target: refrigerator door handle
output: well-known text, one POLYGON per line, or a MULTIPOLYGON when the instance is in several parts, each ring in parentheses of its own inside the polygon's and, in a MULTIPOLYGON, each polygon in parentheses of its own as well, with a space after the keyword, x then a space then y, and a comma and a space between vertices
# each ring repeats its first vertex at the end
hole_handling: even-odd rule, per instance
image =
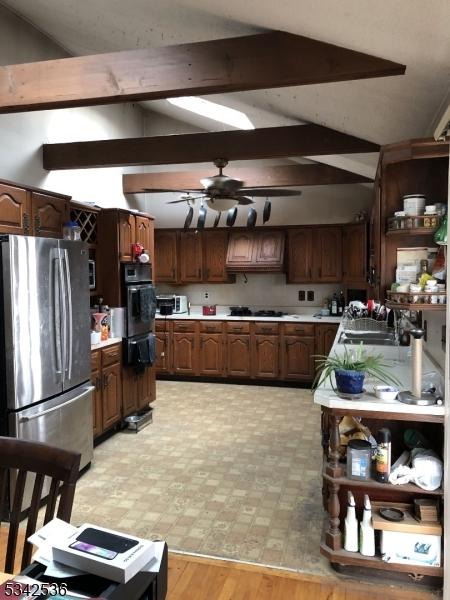
POLYGON ((67 378, 70 380, 72 376, 72 365, 73 359, 72 355, 73 349, 73 317, 72 302, 70 269, 67 249, 62 249, 63 255, 62 260, 64 267, 64 287, 63 292, 65 304, 65 323, 64 325, 66 333, 66 352, 67 352, 64 369, 67 374, 67 378))
POLYGON ((51 258, 52 263, 53 285, 53 327, 56 369, 56 374, 63 376, 62 355, 61 324, 61 297, 60 282, 61 278, 60 271, 60 258, 51 258))
POLYGON ((95 389, 95 386, 89 386, 84 389, 82 393, 75 397, 63 403, 49 409, 45 411, 36 413, 30 416, 24 416, 19 418, 19 423, 28 422, 37 418, 39 418, 62 408, 79 400, 83 397, 88 394, 95 389))

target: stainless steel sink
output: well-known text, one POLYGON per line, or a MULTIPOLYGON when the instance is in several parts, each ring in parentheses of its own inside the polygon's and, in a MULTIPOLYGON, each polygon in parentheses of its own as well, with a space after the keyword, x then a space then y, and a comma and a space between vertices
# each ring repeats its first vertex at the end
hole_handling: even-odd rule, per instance
POLYGON ((345 331, 340 334, 339 343, 344 344, 357 345, 359 344, 368 345, 395 346, 395 338, 393 333, 382 331, 369 332, 359 331, 345 331))

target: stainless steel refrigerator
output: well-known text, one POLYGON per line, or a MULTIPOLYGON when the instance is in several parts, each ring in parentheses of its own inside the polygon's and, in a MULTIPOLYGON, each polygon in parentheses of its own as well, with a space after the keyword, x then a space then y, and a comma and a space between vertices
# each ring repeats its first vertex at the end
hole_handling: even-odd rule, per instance
POLYGON ((91 462, 93 454, 92 389, 90 382, 90 327, 88 265, 88 246, 82 242, 32 237, 1 235, 0 240, 0 395, 1 402, 0 425, 2 434, 29 440, 45 442, 81 453, 81 469, 91 462))

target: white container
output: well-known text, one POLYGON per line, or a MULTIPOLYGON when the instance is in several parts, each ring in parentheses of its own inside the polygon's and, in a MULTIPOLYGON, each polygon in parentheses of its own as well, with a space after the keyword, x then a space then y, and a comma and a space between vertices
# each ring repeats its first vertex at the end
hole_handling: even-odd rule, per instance
POLYGON ((418 195, 408 195, 403 197, 404 210, 408 216, 414 216, 423 214, 425 207, 425 196, 417 194, 418 195))
POLYGON ((378 385, 380 386, 374 386, 374 392, 376 397, 382 400, 391 401, 396 399, 399 391, 396 387, 390 386, 378 385))
POLYGON ((384 561, 391 563, 418 565, 426 565, 436 567, 441 567, 441 536, 416 533, 407 533, 382 530, 381 533, 381 544, 380 548, 384 561))
POLYGON ((101 339, 101 332, 97 331, 91 331, 90 336, 90 341, 91 345, 95 345, 100 343, 101 339))

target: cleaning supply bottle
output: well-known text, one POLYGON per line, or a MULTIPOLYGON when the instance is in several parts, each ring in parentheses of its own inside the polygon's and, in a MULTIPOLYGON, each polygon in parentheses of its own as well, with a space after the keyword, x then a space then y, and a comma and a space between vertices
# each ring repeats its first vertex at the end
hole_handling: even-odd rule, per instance
POLYGON ((354 497, 351 491, 348 491, 348 504, 347 515, 345 519, 345 536, 344 549, 348 551, 354 552, 358 552, 358 522, 356 518, 355 509, 355 502, 354 497))
POLYGON ((372 523, 372 518, 371 505, 369 497, 366 493, 364 496, 364 507, 363 518, 360 524, 360 543, 359 545, 360 553, 365 556, 375 556, 375 540, 374 529, 372 523))
POLYGON ((379 430, 377 437, 376 469, 376 480, 382 483, 388 483, 391 467, 391 434, 389 428, 383 428, 379 430))

